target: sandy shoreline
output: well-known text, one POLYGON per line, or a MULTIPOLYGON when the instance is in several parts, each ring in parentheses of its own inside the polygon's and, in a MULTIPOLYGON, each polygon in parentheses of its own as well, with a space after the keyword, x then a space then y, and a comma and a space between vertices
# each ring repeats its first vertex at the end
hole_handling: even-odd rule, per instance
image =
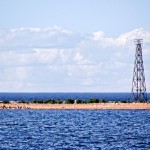
POLYGON ((69 110, 76 110, 81 109, 85 110, 89 109, 94 110, 104 109, 117 110, 139 109, 144 110, 150 110, 150 103, 98 103, 82 104, 38 104, 28 103, 30 104, 24 103, 11 102, 7 104, 1 103, 0 104, 0 109, 50 109, 55 110, 57 109, 62 110, 60 109, 69 110))

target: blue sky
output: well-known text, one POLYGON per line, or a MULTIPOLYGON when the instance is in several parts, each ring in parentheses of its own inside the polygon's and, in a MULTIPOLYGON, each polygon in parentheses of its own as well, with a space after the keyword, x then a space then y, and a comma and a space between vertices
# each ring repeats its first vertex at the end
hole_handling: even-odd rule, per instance
POLYGON ((117 36, 125 32, 138 28, 144 27, 145 30, 150 30, 149 23, 150 25, 149 12, 150 0, 124 0, 126 1, 120 0, 62 0, 20 0, 6 0, 0 2, 0 23, 1 21, 0 27, 3 28, 29 27, 45 27, 52 26, 56 25, 61 26, 80 33, 90 33, 95 31, 100 30, 104 31, 107 35, 112 36, 117 36))
POLYGON ((132 79, 135 47, 133 42, 134 38, 144 38, 143 52, 147 90, 150 91, 150 35, 150 0, 124 0, 54 0, 5 0, 0 2, 0 86, 0 91, 5 92, 121 92, 130 92, 132 79))

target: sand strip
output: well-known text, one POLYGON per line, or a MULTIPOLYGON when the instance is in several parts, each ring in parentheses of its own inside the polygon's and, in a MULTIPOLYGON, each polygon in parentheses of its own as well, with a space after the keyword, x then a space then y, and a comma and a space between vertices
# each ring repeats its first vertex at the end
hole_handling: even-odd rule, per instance
POLYGON ((115 110, 127 110, 137 109, 146 110, 150 110, 150 103, 101 103, 79 104, 38 104, 28 103, 30 104, 23 103, 11 102, 7 104, 1 103, 0 104, 0 109, 52 109, 57 110, 55 109, 74 110, 83 109, 97 110, 101 109, 108 110, 106 109, 115 110))

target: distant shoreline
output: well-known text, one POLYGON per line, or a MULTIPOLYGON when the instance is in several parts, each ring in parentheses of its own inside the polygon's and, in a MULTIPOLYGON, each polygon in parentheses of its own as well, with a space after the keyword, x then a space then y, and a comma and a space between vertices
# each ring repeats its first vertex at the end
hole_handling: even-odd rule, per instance
POLYGON ((97 103, 79 104, 44 104, 26 103, 11 102, 7 104, 1 103, 0 104, 0 109, 32 109, 39 110, 37 109, 48 110, 150 110, 150 103, 133 103, 135 102, 129 103, 111 103, 113 102, 105 103, 97 103))

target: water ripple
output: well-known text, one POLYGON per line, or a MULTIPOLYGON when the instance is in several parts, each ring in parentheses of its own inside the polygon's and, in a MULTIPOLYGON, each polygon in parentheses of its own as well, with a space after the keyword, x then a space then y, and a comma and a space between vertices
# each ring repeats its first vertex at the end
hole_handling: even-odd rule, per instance
POLYGON ((9 150, 16 149, 22 150, 27 149, 33 150, 37 149, 62 150, 68 149, 75 150, 79 149, 84 150, 90 149, 97 150, 123 150, 127 149, 131 150, 135 150, 139 149, 148 150, 150 149, 150 111, 148 110, 142 111, 144 110, 115 110, 64 110, 0 110, 1 117, 0 120, 0 149, 5 149, 9 150))

